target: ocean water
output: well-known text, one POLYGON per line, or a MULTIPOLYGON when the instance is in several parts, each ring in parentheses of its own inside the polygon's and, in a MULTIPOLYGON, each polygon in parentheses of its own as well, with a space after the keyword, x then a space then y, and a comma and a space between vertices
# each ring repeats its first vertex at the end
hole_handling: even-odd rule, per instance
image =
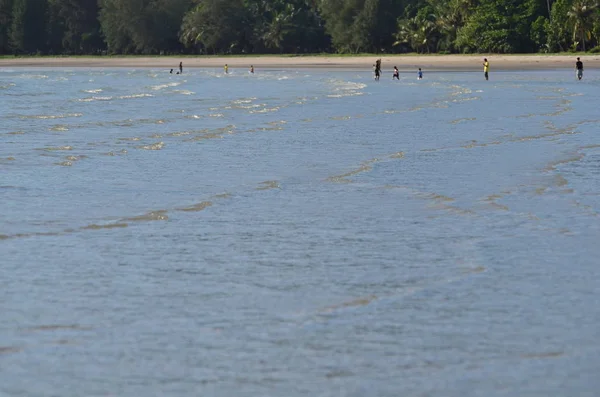
POLYGON ((590 70, 577 82, 573 71, 492 72, 487 83, 481 73, 426 73, 420 82, 414 73, 402 73, 399 83, 386 76, 374 83, 370 71, 300 70, 258 70, 253 76, 244 71, 184 70, 183 76, 152 69, 4 69, 0 74, 0 396, 238 396, 486 396, 598 396, 600 364, 600 71, 590 70))

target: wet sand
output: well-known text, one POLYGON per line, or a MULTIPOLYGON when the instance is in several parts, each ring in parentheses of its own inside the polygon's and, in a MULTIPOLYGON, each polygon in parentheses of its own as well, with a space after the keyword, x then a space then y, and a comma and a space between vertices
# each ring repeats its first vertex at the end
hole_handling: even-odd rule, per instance
MULTIPOLYGON (((384 68, 396 66, 402 70, 412 70, 419 67, 429 71, 480 71, 483 58, 487 57, 490 63, 491 71, 500 70, 536 70, 574 68, 577 55, 416 55, 374 56, 350 56, 346 57, 330 56, 267 56, 221 57, 202 56, 164 57, 56 57, 8 58, 0 59, 0 67, 70 67, 103 68, 116 67, 139 68, 145 67, 173 69, 177 70, 180 60, 184 65, 184 71, 188 68, 216 68, 228 64, 231 69, 240 68, 249 68, 250 64, 257 68, 299 68, 356 69, 371 68, 376 58, 381 58, 384 68)), ((581 57, 586 69, 600 68, 600 55, 586 55, 581 57)))

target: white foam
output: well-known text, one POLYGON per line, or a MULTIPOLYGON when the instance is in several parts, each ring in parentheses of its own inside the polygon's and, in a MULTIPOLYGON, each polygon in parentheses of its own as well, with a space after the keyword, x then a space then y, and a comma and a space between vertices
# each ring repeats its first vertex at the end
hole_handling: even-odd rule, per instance
POLYGON ((175 93, 183 95, 191 95, 195 94, 194 92, 187 90, 173 90, 173 93, 175 93))
POLYGON ((113 97, 109 96, 104 97, 100 96, 95 96, 93 97, 80 99, 77 101, 81 102, 85 102, 102 101, 108 101, 113 99, 113 97))
POLYGON ((69 114, 50 115, 46 115, 26 116, 21 117, 24 118, 45 119, 59 119, 73 117, 80 117, 84 115, 81 113, 71 113, 69 114))
POLYGON ((154 95, 144 93, 142 94, 137 94, 120 96, 119 99, 131 99, 138 98, 153 97, 154 95))
POLYGON ((46 79, 49 77, 46 75, 38 75, 34 74, 32 75, 23 74, 23 75, 18 76, 19 78, 30 79, 46 79))
POLYGON ((173 82, 171 83, 163 84, 161 85, 151 86, 151 89, 156 90, 161 90, 166 88, 179 86, 182 83, 178 82, 173 82))

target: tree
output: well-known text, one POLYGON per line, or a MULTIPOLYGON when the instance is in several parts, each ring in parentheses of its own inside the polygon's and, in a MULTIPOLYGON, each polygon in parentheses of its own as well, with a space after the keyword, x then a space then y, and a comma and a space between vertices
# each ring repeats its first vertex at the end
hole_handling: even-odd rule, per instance
POLYGON ((100 21, 103 33, 104 33, 109 51, 113 53, 124 52, 132 52, 148 54, 156 54, 166 51, 179 50, 180 44, 178 34, 183 16, 192 4, 192 0, 100 0, 100 21))
POLYGON ((324 23, 320 16, 315 2, 304 0, 293 0, 295 11, 288 30, 285 36, 284 46, 281 50, 295 53, 300 52, 320 52, 330 49, 330 40, 325 31, 324 23))
POLYGON ((568 15, 571 7, 571 0, 556 0, 552 5, 551 16, 549 24, 547 24, 546 32, 547 36, 547 46, 549 50, 553 52, 560 51, 564 51, 568 49, 570 45, 572 37, 572 23, 568 15))
POLYGON ((49 25, 50 32, 49 37, 53 37, 53 34, 60 35, 60 44, 63 51, 71 54, 93 53, 105 47, 100 31, 100 24, 98 18, 99 9, 97 0, 49 0, 49 25))
POLYGON ((47 2, 43 0, 14 0, 12 10, 12 17, 9 34, 9 39, 12 49, 21 53, 34 53, 44 51, 46 47, 44 43, 45 39, 45 17, 47 6, 47 2))
POLYGON ((242 0, 203 0, 185 15, 179 36, 181 41, 188 48, 193 47, 213 53, 222 52, 237 52, 245 48, 249 45, 251 34, 251 25, 247 23, 249 15, 242 0))
POLYGON ((591 41, 591 33, 596 15, 596 11, 598 7, 596 0, 575 0, 570 10, 567 14, 573 25, 573 41, 575 41, 578 35, 582 42, 582 46, 584 53, 586 50, 586 38, 591 41))
POLYGON ((393 36, 396 29, 396 19, 404 11, 404 3, 400 0, 321 0, 319 4, 319 10, 325 22, 326 31, 331 37, 333 45, 338 52, 346 52, 357 53, 363 51, 372 51, 377 52, 391 48, 393 44, 393 36))
POLYGON ((0 0, 0 53, 6 53, 10 51, 10 27, 12 24, 12 18, 13 0, 0 0))
POLYGON ((466 0, 452 0, 448 1, 428 0, 428 4, 432 10, 435 25, 440 34, 440 39, 438 43, 438 50, 440 49, 452 52, 456 50, 455 43, 458 30, 464 25, 467 13, 463 6, 466 2, 466 0))
POLYGON ((535 0, 480 0, 479 4, 468 17, 464 27, 458 32, 457 45, 466 52, 472 51, 483 52, 510 53, 533 52, 537 50, 531 38, 530 27, 539 13, 540 2, 535 0))
POLYGON ((435 45, 437 32, 435 23, 418 15, 412 18, 399 19, 398 23, 398 31, 396 35, 397 41, 393 44, 407 44, 414 50, 419 53, 425 52, 429 53, 435 45))

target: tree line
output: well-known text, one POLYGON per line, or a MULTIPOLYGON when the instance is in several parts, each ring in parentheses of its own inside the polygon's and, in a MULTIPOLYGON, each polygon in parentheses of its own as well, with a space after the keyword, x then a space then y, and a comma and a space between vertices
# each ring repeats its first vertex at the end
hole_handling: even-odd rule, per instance
POLYGON ((523 53, 600 50, 600 13, 599 0, 53 0, 0 0, 0 54, 66 54, 234 54, 281 53, 294 54, 332 52, 339 53, 477 53, 523 53))

